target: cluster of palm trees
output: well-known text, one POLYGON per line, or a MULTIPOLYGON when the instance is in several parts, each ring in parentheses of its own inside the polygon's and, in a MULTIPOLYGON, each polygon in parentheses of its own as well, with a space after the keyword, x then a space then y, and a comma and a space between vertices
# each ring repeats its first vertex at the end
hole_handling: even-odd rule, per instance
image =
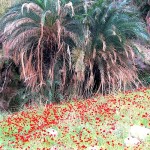
POLYGON ((41 91, 47 95, 49 100, 58 100, 62 97, 73 95, 86 97, 90 96, 94 93, 110 93, 116 90, 122 90, 131 85, 138 86, 140 81, 138 77, 138 69, 135 63, 135 57, 141 53, 135 43, 144 44, 149 42, 149 35, 146 30, 146 25, 143 20, 139 17, 140 15, 136 7, 128 0, 111 1, 109 0, 32 0, 24 0, 13 6, 5 13, 0 22, 0 30, 1 36, 0 40, 3 44, 4 53, 5 57, 12 59, 20 71, 20 77, 24 82, 27 87, 37 92, 41 91))

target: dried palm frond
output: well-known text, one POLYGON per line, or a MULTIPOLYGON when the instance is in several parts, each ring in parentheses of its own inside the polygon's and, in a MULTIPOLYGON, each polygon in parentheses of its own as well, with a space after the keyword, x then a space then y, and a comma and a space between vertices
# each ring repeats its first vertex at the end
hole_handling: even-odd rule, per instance
POLYGON ((73 6, 73 4, 70 0, 69 3, 65 4, 65 6, 63 7, 71 8, 72 12, 72 16, 76 15, 75 14, 73 6))
POLYGON ((149 65, 150 65, 150 46, 147 44, 143 45, 143 44, 137 41, 135 41, 131 43, 136 47, 136 49, 140 55, 139 57, 141 58, 143 62, 149 65))
POLYGON ((24 11, 24 7, 25 9, 26 7, 28 14, 30 10, 34 11, 36 14, 41 15, 42 9, 40 8, 41 7, 34 3, 24 3, 21 8, 21 12, 23 15, 24 11))
POLYGON ((71 63, 71 51, 73 47, 77 45, 79 42, 78 34, 77 30, 79 30, 79 21, 73 17, 74 13, 73 9, 73 5, 68 4, 65 8, 59 1, 50 1, 52 0, 44 1, 40 1, 32 0, 31 2, 27 1, 24 1, 10 8, 7 13, 3 16, 0 28, 3 33, 1 39, 3 43, 5 51, 5 56, 11 57, 15 62, 16 64, 20 65, 21 69, 21 79, 23 79, 27 86, 32 88, 33 90, 38 89, 38 86, 42 87, 46 86, 47 79, 51 82, 50 86, 54 88, 57 80, 59 81, 58 92, 61 88, 61 92, 66 86, 66 81, 68 77, 67 70, 72 69, 71 63), (72 10, 72 15, 71 19, 67 19, 66 16, 69 11, 65 9, 68 5, 72 10), (55 74, 57 70, 60 73, 56 76, 55 74), (71 29, 75 29, 75 32, 71 30, 71 29), (69 55, 69 61, 67 56, 69 55), (68 63, 70 67, 67 67, 68 63), (76 29, 73 27, 76 26, 76 29))

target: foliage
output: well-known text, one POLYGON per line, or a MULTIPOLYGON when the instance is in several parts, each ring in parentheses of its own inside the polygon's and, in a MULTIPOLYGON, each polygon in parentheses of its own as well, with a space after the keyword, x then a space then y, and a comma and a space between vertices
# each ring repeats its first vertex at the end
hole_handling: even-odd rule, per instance
POLYGON ((6 10, 14 4, 20 1, 21 0, 0 0, 0 18, 6 11, 6 10))
POLYGON ((144 85, 148 87, 150 84, 150 73, 145 71, 139 71, 139 78, 143 83, 144 85))
POLYGON ((9 8, 7 7, 11 6, 11 1, 9 0, 1 0, 0 3, 0 7, 1 5, 0 10, 0 16, 5 12, 6 8, 9 8))
MULTIPOLYGON (((77 30, 79 30, 78 25, 78 21, 73 19, 73 9, 70 13, 70 7, 64 6, 60 7, 59 1, 40 1, 34 0, 27 3, 23 2, 10 8, 8 12, 4 16, 1 23, 1 27, 3 34, 2 38, 7 38, 4 44, 5 54, 13 58, 14 62, 21 67, 21 78, 25 80, 25 82, 28 87, 32 87, 32 89, 45 85, 45 80, 49 79, 53 88, 55 86, 56 82, 60 82, 61 78, 65 78, 66 74, 67 64, 67 57, 70 57, 68 52, 67 54, 67 47, 71 47, 77 44, 79 38, 77 38, 77 30), (70 18, 68 19, 64 17, 70 18)), ((65 80, 60 83, 65 84, 65 80)), ((58 91, 61 87, 61 85, 59 85, 58 91)))
POLYGON ((138 12, 134 6, 130 7, 129 6, 131 3, 127 1, 119 2, 109 2, 100 0, 95 2, 92 7, 86 6, 88 9, 85 10, 86 15, 83 19, 84 31, 85 42, 82 50, 76 50, 72 52, 76 57, 78 53, 78 55, 75 66, 79 69, 77 73, 78 81, 82 81, 83 79, 83 84, 87 84, 82 89, 88 90, 94 86, 94 90, 103 92, 108 90, 109 92, 115 89, 120 89, 125 88, 127 84, 135 83, 135 80, 138 80, 137 70, 134 64, 134 59, 135 55, 133 43, 133 40, 149 40, 149 36, 145 29, 145 24, 139 18, 138 12), (86 75, 84 80, 84 72, 86 72, 87 76, 86 75))
POLYGON ((127 86, 138 81, 137 69, 134 63, 135 52, 134 51, 133 40, 148 41, 149 37, 145 29, 145 24, 140 20, 138 12, 134 6, 133 7, 129 1, 114 2, 101 0, 89 1, 65 1, 44 0, 25 0, 11 7, 1 19, 0 28, 1 37, 0 40, 3 44, 5 56, 12 58, 15 63, 20 69, 20 76, 31 93, 35 92, 45 96, 44 101, 56 101, 58 102, 68 96, 79 96, 88 97, 97 92, 108 93, 117 90, 121 90, 127 86))
POLYGON ((136 6, 137 5, 141 12, 143 17, 147 17, 146 16, 149 10, 150 6, 150 1, 148 0, 143 0, 141 3, 141 0, 133 0, 133 2, 136 6))
POLYGON ((147 28, 149 33, 150 33, 150 1, 148 0, 143 0, 141 3, 141 0, 133 0, 134 4, 137 5, 141 13, 142 18, 143 17, 147 24, 147 28))
MULTIPOLYGON (((2 57, 1 61, 0 62, 0 111, 3 110, 8 110, 9 105, 12 100, 16 97, 18 89, 22 87, 23 87, 23 85, 21 81, 20 82, 19 73, 19 68, 14 64, 13 60, 4 58, 2 57)), ((14 105, 11 106, 14 107, 14 105)))

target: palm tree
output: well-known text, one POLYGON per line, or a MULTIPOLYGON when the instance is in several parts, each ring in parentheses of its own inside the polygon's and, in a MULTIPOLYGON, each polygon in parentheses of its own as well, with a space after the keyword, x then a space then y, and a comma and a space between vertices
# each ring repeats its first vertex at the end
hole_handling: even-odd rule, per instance
POLYGON ((105 90, 111 91, 117 89, 121 90, 123 86, 124 88, 132 83, 136 85, 135 81, 139 81, 137 71, 134 61, 135 57, 135 51, 137 51, 136 45, 134 43, 135 40, 145 41, 149 41, 149 36, 145 29, 145 23, 140 19, 139 14, 135 7, 130 3, 126 1, 113 2, 100 0, 97 0, 93 5, 89 7, 86 5, 85 13, 83 18, 85 42, 82 47, 82 51, 81 49, 79 54, 78 50, 74 50, 73 54, 76 56, 76 66, 80 65, 80 69, 79 67, 77 76, 83 81, 82 86, 85 92, 92 91, 97 92, 101 91, 103 94, 105 90), (86 71, 86 75, 84 74, 86 71))
POLYGON ((79 21, 74 18, 74 10, 71 2, 67 3, 62 3, 58 0, 57 1, 51 0, 32 0, 28 1, 26 0, 11 7, 1 20, 0 28, 2 33, 1 40, 3 43, 5 51, 5 56, 11 57, 17 65, 21 66, 20 73, 21 71, 21 77, 24 81, 28 87, 32 87, 32 89, 46 85, 47 80, 50 80, 51 87, 55 88, 56 83, 59 83, 59 90, 65 85, 66 75, 67 70, 70 64, 69 62, 71 57, 70 54, 70 50, 74 47, 80 42, 79 37, 82 33, 81 26, 79 26, 79 21))

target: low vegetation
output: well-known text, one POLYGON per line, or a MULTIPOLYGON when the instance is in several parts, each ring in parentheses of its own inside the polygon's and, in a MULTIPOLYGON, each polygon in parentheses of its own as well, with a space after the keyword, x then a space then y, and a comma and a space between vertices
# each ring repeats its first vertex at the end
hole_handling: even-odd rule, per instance
POLYGON ((38 110, 36 106, 27 109, 18 113, 13 114, 3 118, 3 119, 0 123, 0 144, 2 149, 17 150, 21 149, 32 150, 38 149, 41 150, 87 150, 85 149, 92 150, 95 146, 95 150, 111 150, 115 149, 120 150, 147 150, 150 146, 150 137, 147 137, 146 141, 142 142, 141 144, 131 148, 124 145, 124 141, 128 134, 130 126, 134 125, 138 125, 148 127, 150 126, 150 116, 149 112, 150 104, 149 102, 150 98, 150 89, 140 89, 133 92, 128 91, 125 94, 121 93, 114 95, 108 95, 104 97, 100 95, 92 98, 85 101, 73 99, 70 103, 66 102, 59 104, 47 105, 39 108, 38 110))

